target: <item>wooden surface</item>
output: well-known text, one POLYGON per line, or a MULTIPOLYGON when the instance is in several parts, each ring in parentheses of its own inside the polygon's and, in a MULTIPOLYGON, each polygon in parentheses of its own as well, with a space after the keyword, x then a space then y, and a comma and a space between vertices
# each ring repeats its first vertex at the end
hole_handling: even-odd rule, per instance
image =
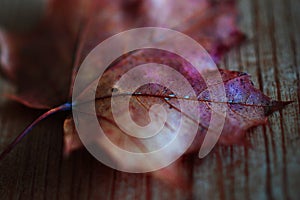
MULTIPOLYGON (((250 148, 238 146, 230 147, 217 147, 206 159, 200 160, 195 156, 187 158, 184 163, 185 169, 191 180, 191 191, 175 189, 147 175, 128 174, 115 171, 99 163, 84 149, 76 152, 67 159, 62 158, 62 122, 65 115, 62 114, 43 122, 30 133, 0 164, 0 199, 104 199, 191 199, 300 199, 300 118, 299 114, 300 88, 300 1, 288 0, 243 0, 239 2, 241 27, 249 37, 249 41, 242 46, 231 51, 224 60, 220 67, 247 72, 252 75, 254 84, 274 99, 296 101, 281 111, 269 117, 269 126, 259 127, 249 131, 246 139, 254 146, 250 148)), ((2 98, 0 102, 0 151, 27 125, 41 113, 6 101, 2 98)), ((4 81, 0 80, 0 93, 12 91, 10 87, 4 81)))

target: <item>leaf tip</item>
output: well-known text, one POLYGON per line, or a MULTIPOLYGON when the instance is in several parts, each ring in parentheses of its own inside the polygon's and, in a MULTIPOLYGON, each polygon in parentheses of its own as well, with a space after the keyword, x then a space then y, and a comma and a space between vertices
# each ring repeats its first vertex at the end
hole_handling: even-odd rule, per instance
POLYGON ((273 112, 281 110, 286 106, 294 102, 295 101, 271 101, 271 102, 270 106, 265 107, 265 115, 268 116, 272 114, 273 112))

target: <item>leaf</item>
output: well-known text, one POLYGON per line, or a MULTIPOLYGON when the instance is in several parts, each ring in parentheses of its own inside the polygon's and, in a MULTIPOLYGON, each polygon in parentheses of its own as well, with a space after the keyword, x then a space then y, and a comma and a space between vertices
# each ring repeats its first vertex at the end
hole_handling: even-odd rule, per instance
MULTIPOLYGON (((103 125, 105 132, 112 133, 108 136, 117 138, 110 138, 120 145, 118 141, 129 146, 124 148, 134 148, 134 144, 126 144, 124 141, 133 139, 122 132, 114 122, 111 110, 111 101, 112 89, 121 76, 136 66, 151 62, 163 64, 171 66, 187 78, 195 91, 198 99, 186 99, 186 101, 198 101, 200 105, 199 111, 200 115, 199 134, 203 137, 204 136, 211 118, 211 103, 226 103, 229 108, 226 119, 226 123, 219 142, 223 144, 234 144, 242 142, 243 136, 248 128, 266 123, 267 117, 273 112, 280 109, 289 102, 281 102, 273 101, 253 86, 249 75, 245 73, 225 70, 220 69, 220 71, 228 100, 227 102, 213 102, 210 98, 208 90, 204 80, 195 70, 190 64, 175 55, 165 52, 157 50, 142 50, 123 58, 118 64, 113 64, 104 74, 99 83, 96 95, 96 103, 97 113, 101 126, 103 125)), ((171 91, 161 86, 153 84, 149 84, 140 88, 133 93, 130 105, 131 117, 139 124, 145 125, 150 122, 148 114, 151 105, 156 104, 163 104, 167 111, 174 113, 173 124, 167 124, 168 134, 172 134, 178 122, 175 118, 180 118, 180 110, 177 99, 184 99, 184 96, 173 96, 171 91), (172 130, 173 125, 175 126, 172 130)), ((70 118, 65 121, 65 132, 66 136, 65 144, 68 151, 75 149, 79 146, 79 140, 71 140, 70 137, 76 131, 70 118)), ((118 98, 122 99, 128 92, 118 88, 120 95, 118 98)), ((145 76, 151 75, 151 68, 149 71, 145 76)), ((189 116, 192 122, 197 120, 192 120, 193 116, 189 116)), ((140 73, 140 79, 145 78, 140 73)))
MULTIPOLYGON (((281 102, 273 101, 253 86, 249 75, 245 73, 223 70, 219 70, 221 74, 225 88, 228 101, 224 102, 215 102, 211 100, 208 90, 203 78, 189 63, 178 56, 167 52, 147 49, 149 50, 140 50, 121 58, 118 63, 114 63, 104 74, 99 82, 96 94, 96 109, 100 124, 107 137, 116 145, 121 148, 131 152, 149 152, 162 147, 172 139, 177 130, 181 117, 186 114, 181 112, 178 101, 180 99, 187 101, 199 101, 199 108, 190 108, 199 110, 200 120, 198 132, 195 141, 187 153, 198 152, 206 134, 211 118, 211 108, 212 104, 226 104, 228 108, 225 124, 221 136, 218 140, 220 144, 230 145, 235 144, 245 144, 244 135, 249 128, 267 123, 267 116, 273 112, 281 108, 289 102, 281 102), (150 140, 138 139, 130 136, 120 129, 113 116, 111 107, 112 89, 121 76, 132 68, 147 63, 158 63, 170 66, 186 77, 196 92, 197 99, 187 99, 183 96, 173 96, 171 91, 159 85, 153 84, 149 84, 141 87, 133 93, 130 102, 130 115, 135 122, 142 126, 147 125, 150 121, 149 110, 153 104, 162 104, 170 117, 159 134, 150 140)), ((81 142, 75 129, 73 120, 70 118, 65 121, 64 129, 65 135, 65 153, 67 154, 81 146, 81 142)), ((157 176, 166 181, 171 181, 172 185, 181 182, 177 179, 169 180, 170 174, 179 173, 176 162, 173 167, 160 171, 156 172, 157 176)), ((116 88, 120 95, 113 98, 118 98, 118 105, 123 103, 128 91, 123 89, 121 84, 120 88, 116 88)), ((146 76, 152 76, 163 77, 161 74, 154 73, 150 67, 147 74, 139 74, 140 79, 146 79, 146 76)), ((104 147, 103 150, 116 159, 120 159, 111 148, 104 147)), ((188 116, 190 124, 197 121, 194 116, 188 116)), ((98 141, 100 146, 101 142, 96 138, 89 138, 91 144, 98 141)), ((124 115, 125 110, 117 114, 120 118, 124 115)), ((141 168, 145 167, 144 164, 138 164, 141 168)), ((86 123, 81 125, 89 124, 89 120, 86 123)), ((221 111, 216 110, 222 115, 221 111)), ((180 88, 180 84, 176 87, 180 88)), ((86 137, 90 137, 87 133, 86 137)))

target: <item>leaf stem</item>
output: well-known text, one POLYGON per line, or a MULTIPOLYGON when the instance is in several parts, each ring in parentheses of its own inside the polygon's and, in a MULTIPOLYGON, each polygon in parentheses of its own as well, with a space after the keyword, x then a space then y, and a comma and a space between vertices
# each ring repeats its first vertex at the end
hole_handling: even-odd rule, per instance
POLYGON ((5 156, 21 141, 36 125, 41 121, 56 113, 63 111, 66 111, 71 110, 73 104, 71 103, 66 103, 64 104, 49 110, 40 116, 35 120, 16 137, 13 142, 8 145, 0 155, 0 160, 4 159, 5 156))

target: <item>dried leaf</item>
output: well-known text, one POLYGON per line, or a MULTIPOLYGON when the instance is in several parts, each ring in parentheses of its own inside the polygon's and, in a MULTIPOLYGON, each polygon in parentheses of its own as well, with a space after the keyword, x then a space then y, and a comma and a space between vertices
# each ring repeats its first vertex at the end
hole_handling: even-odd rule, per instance
MULTIPOLYGON (((142 50, 128 56, 112 66, 105 72, 99 83, 96 98, 97 115, 99 116, 101 126, 103 125, 105 132, 111 133, 108 136, 120 146, 125 145, 129 146, 124 148, 135 148, 133 144, 124 141, 133 139, 131 137, 123 133, 114 122, 111 110, 111 101, 112 89, 121 76, 129 70, 136 66, 151 62, 163 64, 171 66, 187 78, 195 91, 198 99, 190 99, 186 98, 187 101, 199 101, 200 106, 199 111, 200 115, 199 134, 204 136, 209 124, 211 116, 211 103, 224 103, 228 105, 229 109, 227 114, 225 126, 219 142, 223 144, 233 144, 240 143, 246 130, 254 126, 265 124, 267 120, 267 116, 273 112, 281 108, 289 102, 281 102, 273 101, 259 90, 254 87, 250 79, 250 75, 240 72, 229 71, 220 69, 220 71, 228 100, 227 102, 213 102, 210 98, 206 83, 199 73, 188 63, 177 56, 169 53, 156 50, 142 50), (120 140, 124 144, 118 144, 120 140)), ((184 97, 173 96, 171 91, 164 87, 153 84, 149 84, 138 89, 132 96, 130 107, 132 114, 132 118, 139 124, 145 125, 150 122, 148 114, 151 105, 158 104, 163 104, 167 111, 174 113, 174 121, 166 126, 168 134, 172 135, 176 127, 178 122, 175 118, 180 118, 180 109, 178 105, 177 99, 184 99, 184 97)), ((69 150, 73 150, 72 146, 78 147, 79 141, 74 140, 70 140, 70 136, 75 130, 73 124, 68 118, 65 123, 65 132, 67 136, 66 147, 69 150)), ((120 94, 127 94, 127 91, 123 91, 119 88, 120 94)), ((145 78, 140 73, 140 79, 145 78)), ((120 99, 125 97, 120 95, 120 99)), ((161 137, 158 141, 162 141, 161 137)), ((153 145, 153 141, 149 144, 153 145)), ((149 72, 151 75, 151 68, 149 72)), ((159 74, 154 75, 159 76, 159 74)))
MULTIPOLYGON (((211 110, 212 104, 226 104, 228 108, 225 125, 218 143, 227 145, 238 144, 244 144, 244 135, 249 128, 266 123, 268 114, 280 109, 289 102, 281 102, 273 101, 253 86, 249 75, 245 73, 223 70, 219 70, 223 80, 228 101, 224 102, 215 102, 211 100, 205 81, 197 71, 186 61, 174 54, 162 51, 149 50, 140 50, 120 59, 119 63, 114 63, 104 74, 99 82, 98 88, 96 94, 96 109, 100 124, 107 137, 116 145, 121 148, 131 152, 150 152, 162 147, 172 139, 179 125, 181 117, 186 114, 181 112, 178 101, 178 99, 183 99, 186 101, 199 101, 199 106, 198 111, 200 116, 200 120, 198 132, 195 141, 187 153, 198 151, 206 134, 211 118, 211 110), (149 111, 152 105, 157 104, 163 105, 167 113, 171 117, 166 123, 164 127, 158 135, 150 139, 140 139, 130 136, 120 129, 115 120, 112 113, 111 104, 112 88, 117 89, 119 94, 118 104, 123 104, 127 91, 120 88, 114 88, 114 86, 121 76, 131 69, 137 66, 146 63, 158 63, 170 66, 185 76, 196 92, 197 99, 190 99, 183 96, 174 96, 172 92, 166 88, 152 83, 139 88, 136 92, 132 94, 130 105, 131 116, 135 123, 144 126, 150 122, 149 111)), ((67 119, 65 123, 65 151, 67 154, 79 147, 81 142, 75 130, 73 120, 67 119)), ((169 175, 178 171, 175 163, 172 168, 168 168, 162 171, 155 172, 160 178, 166 181, 170 181, 174 184, 178 184, 178 179, 168 180, 169 175)), ((151 76, 164 77, 156 72, 155 75, 150 67, 147 74, 139 74, 140 79, 145 79, 145 76, 151 76)), ((112 149, 104 147, 104 149, 109 155, 114 156, 112 149)), ((197 121, 194 116, 188 116, 191 124, 197 121)), ((125 110, 116 114, 120 117, 125 116, 125 110)), ((91 143, 97 142, 97 138, 90 138, 91 143)), ((139 167, 144 168, 147 163, 142 163, 139 167)), ((102 143, 99 141, 98 145, 102 143)))

